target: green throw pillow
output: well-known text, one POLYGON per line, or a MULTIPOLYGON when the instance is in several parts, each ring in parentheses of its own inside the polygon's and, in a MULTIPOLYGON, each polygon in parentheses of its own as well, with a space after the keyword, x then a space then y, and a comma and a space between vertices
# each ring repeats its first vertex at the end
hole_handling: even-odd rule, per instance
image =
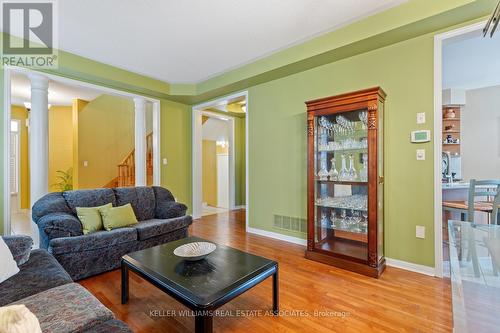
POLYGON ((132 207, 130 203, 123 206, 115 207, 100 208, 99 211, 102 217, 104 229, 109 231, 113 229, 129 226, 138 223, 138 222, 132 207))
POLYGON ((76 209, 78 218, 82 224, 83 228, 83 233, 86 234, 98 231, 103 229, 103 223, 101 215, 99 210, 102 208, 111 208, 112 204, 110 203, 105 205, 96 207, 77 207, 76 209))

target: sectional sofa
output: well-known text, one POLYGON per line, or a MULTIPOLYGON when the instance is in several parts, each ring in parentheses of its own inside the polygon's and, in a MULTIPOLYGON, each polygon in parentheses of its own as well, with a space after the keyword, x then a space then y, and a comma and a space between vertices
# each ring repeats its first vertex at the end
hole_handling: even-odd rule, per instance
POLYGON ((51 193, 44 196, 34 204, 32 211, 32 219, 38 226, 40 237, 40 247, 51 253, 70 275, 73 280, 77 280, 118 268, 122 256, 128 253, 147 248, 185 237, 189 226, 192 222, 192 217, 186 215, 187 207, 183 204, 176 202, 172 194, 166 188, 154 187, 138 187, 107 189, 81 190, 51 193), (76 212, 76 207, 93 207, 105 205, 110 203, 114 206, 120 206, 130 203, 139 222, 134 226, 105 231, 100 231, 84 235, 81 223, 77 217, 76 212))
POLYGON ((73 282, 70 276, 56 260, 53 256, 43 249, 31 250, 33 242, 29 236, 5 236, 4 240, 11 251, 20 269, 18 273, 0 284, 0 306, 23 304, 39 319, 42 332, 61 333, 132 333, 126 324, 114 318, 113 313, 98 301, 93 295, 80 285, 73 282))

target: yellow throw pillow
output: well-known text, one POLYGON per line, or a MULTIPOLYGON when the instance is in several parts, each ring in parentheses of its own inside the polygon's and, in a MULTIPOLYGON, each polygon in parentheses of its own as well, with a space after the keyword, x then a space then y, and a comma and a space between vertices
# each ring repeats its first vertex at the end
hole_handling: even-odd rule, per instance
POLYGON ((100 215, 101 213, 104 229, 109 231, 113 229, 129 226, 138 223, 136 216, 130 203, 123 206, 116 207, 102 208, 99 209, 100 215))
POLYGON ((103 223, 101 215, 99 210, 102 208, 111 208, 112 204, 110 203, 105 205, 96 207, 77 207, 76 209, 78 218, 82 224, 83 228, 83 233, 86 234, 98 231, 103 229, 103 223))

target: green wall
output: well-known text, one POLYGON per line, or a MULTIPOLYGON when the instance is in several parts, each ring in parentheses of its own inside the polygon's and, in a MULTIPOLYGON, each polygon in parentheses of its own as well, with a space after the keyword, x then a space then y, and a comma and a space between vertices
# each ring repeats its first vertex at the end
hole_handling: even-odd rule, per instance
POLYGON ((191 171, 191 118, 190 107, 184 104, 163 100, 161 102, 161 156, 168 159, 167 165, 161 164, 161 184, 172 192, 178 201, 187 204, 191 213, 192 194, 191 171))
MULTIPOLYGON (((417 162, 415 158, 416 148, 425 148, 429 157, 433 154, 432 143, 417 146, 409 142, 410 131, 419 128, 433 129, 433 36, 427 35, 340 61, 250 88, 248 117, 250 136, 249 166, 250 188, 250 227, 279 232, 272 227, 273 214, 306 218, 306 110, 304 102, 313 99, 381 85, 387 94, 386 108, 385 175, 386 182, 385 193, 385 245, 387 257, 430 266, 434 264, 433 205, 433 169, 432 158, 417 162), (427 228, 426 239, 416 239, 415 234, 415 225, 423 225, 427 228), (426 126, 416 125, 417 112, 427 112, 426 126)), ((304 234, 288 234, 303 238, 304 234)))

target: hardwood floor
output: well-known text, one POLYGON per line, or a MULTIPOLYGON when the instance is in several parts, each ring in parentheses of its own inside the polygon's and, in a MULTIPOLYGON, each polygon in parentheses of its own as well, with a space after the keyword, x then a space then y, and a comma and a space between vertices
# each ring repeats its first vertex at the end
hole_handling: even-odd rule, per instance
MULTIPOLYGON (((214 332, 406 332, 452 332, 450 288, 449 281, 388 267, 380 279, 370 278, 305 259, 304 247, 264 237, 245 233, 245 211, 227 213, 207 216, 195 221, 191 227, 190 234, 279 261, 280 271, 280 308, 282 315, 278 317, 256 316, 256 311, 270 311, 272 307, 272 297, 271 278, 233 300, 221 308, 226 317, 215 317, 214 322, 214 332), (243 312, 247 316, 236 316, 238 310, 256 310, 243 312), (315 317, 315 311, 321 314, 315 317), (230 312, 235 316, 227 316, 230 312)), ((79 282, 89 290, 120 319, 126 321, 135 332, 194 332, 194 317, 170 316, 172 310, 183 311, 185 307, 134 274, 130 274, 130 299, 127 305, 120 305, 120 272, 117 270, 79 282)))

